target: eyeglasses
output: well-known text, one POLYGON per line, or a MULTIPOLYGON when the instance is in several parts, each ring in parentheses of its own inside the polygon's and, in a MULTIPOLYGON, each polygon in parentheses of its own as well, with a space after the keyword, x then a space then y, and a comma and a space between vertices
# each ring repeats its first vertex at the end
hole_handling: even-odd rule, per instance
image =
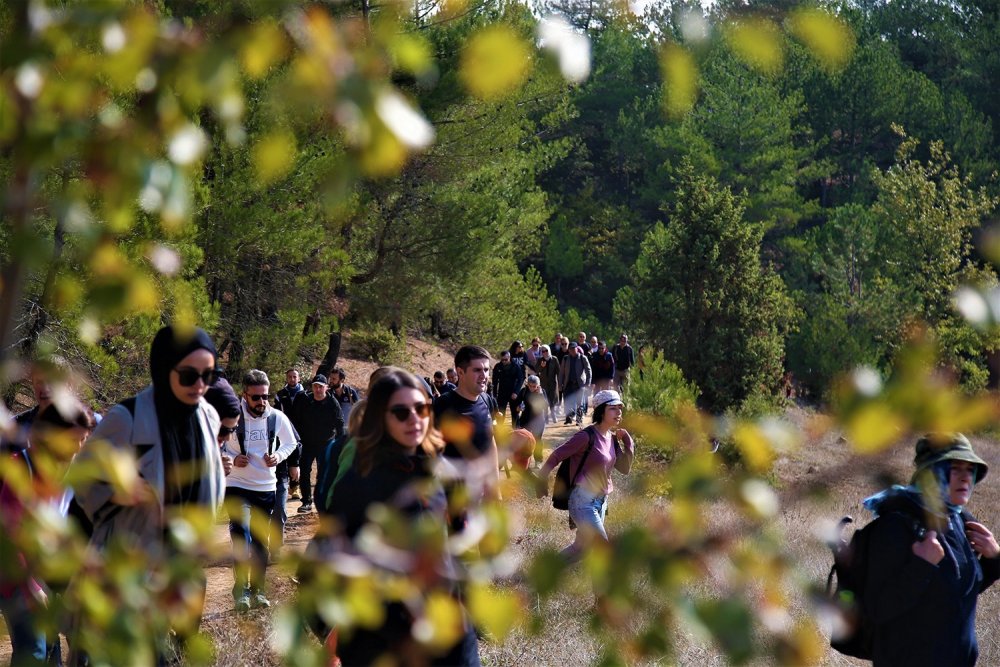
POLYGON ((265 401, 269 398, 269 394, 246 394, 246 398, 250 401, 255 401, 253 402, 261 401, 265 401))
POLYGON ((238 426, 231 427, 221 426, 219 432, 219 436, 227 436, 237 432, 238 426))
POLYGON ((213 368, 200 371, 191 367, 182 367, 173 369, 178 375, 180 385, 186 387, 194 386, 200 378, 206 386, 213 384, 219 377, 217 370, 213 368))
POLYGON ((397 405, 389 407, 388 410, 399 422, 406 422, 410 417, 411 413, 415 413, 420 418, 426 418, 430 416, 431 410, 431 405, 427 403, 417 403, 411 406, 397 405))

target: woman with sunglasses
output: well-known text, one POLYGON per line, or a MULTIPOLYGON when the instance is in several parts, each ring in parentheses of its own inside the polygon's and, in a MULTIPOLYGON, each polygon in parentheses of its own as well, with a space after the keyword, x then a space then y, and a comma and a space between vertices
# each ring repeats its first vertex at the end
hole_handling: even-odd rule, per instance
MULTIPOLYGON (((361 419, 352 435, 357 448, 353 463, 332 489, 331 513, 341 529, 338 537, 318 537, 310 547, 311 555, 336 568, 339 561, 356 563, 356 559, 344 559, 345 554, 362 557, 390 576, 405 576, 425 595, 407 596, 404 601, 384 601, 384 622, 378 627, 341 629, 337 654, 344 665, 371 665, 384 655, 397 661, 437 665, 480 665, 475 633, 467 620, 456 644, 433 649, 414 638, 413 626, 426 613, 422 603, 429 593, 445 591, 459 604, 454 582, 455 565, 447 550, 446 515, 447 505, 444 491, 434 472, 443 461, 439 456, 444 444, 431 422, 431 398, 422 381, 406 371, 393 369, 371 386, 361 419), (385 510, 372 510, 379 505, 385 510)), ((300 588, 300 600, 308 608, 322 603, 323 592, 313 585, 300 588)), ((314 627, 323 636, 327 629, 314 627)))
POLYGON ((577 528, 574 542, 562 550, 561 554, 569 563, 578 562, 587 546, 598 540, 607 542, 608 538, 605 526, 608 498, 613 488, 611 472, 615 469, 624 474, 629 474, 634 457, 634 443, 629 433, 620 427, 624 408, 620 395, 615 390, 603 390, 594 395, 593 424, 581 430, 553 451, 538 473, 538 498, 548 495, 548 476, 564 459, 570 459, 570 477, 572 489, 568 501, 569 521, 577 528))
MULTIPOLYGON (((225 493, 225 475, 217 441, 220 425, 218 413, 203 398, 216 376, 216 348, 206 332, 198 328, 181 330, 170 326, 162 328, 153 339, 149 360, 152 384, 135 396, 111 408, 82 449, 74 464, 81 471, 74 478, 90 477, 76 487, 76 497, 93 526, 92 545, 104 551, 113 541, 148 555, 150 570, 166 570, 165 565, 179 553, 170 529, 172 519, 197 512, 213 517, 225 493), (115 489, 109 476, 89 472, 102 469, 104 445, 136 461, 137 482, 127 494, 115 489)), ((204 573, 198 568, 185 574, 191 581, 172 590, 185 599, 168 602, 175 613, 184 608, 192 613, 176 630, 179 636, 197 631, 203 607, 204 573)), ((162 653, 162 642, 155 649, 162 653)))

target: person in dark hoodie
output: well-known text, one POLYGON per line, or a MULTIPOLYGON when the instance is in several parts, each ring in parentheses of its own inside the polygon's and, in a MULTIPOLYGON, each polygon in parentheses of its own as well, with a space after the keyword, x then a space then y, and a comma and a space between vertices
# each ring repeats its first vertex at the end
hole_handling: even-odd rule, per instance
MULTIPOLYGON (((294 454, 280 464, 276 472, 279 480, 279 491, 275 498, 282 498, 281 487, 283 482, 287 490, 286 497, 281 509, 282 516, 286 516, 284 507, 284 503, 288 500, 301 500, 299 480, 299 461, 301 450, 301 446, 294 454)), ((299 395, 305 393, 305 389, 301 383, 299 371, 293 367, 286 371, 286 385, 276 393, 273 407, 283 412, 291 419, 294 401, 299 395)), ((282 531, 286 520, 282 520, 282 531)), ((277 505, 274 512, 278 513, 277 505)))
MULTIPOLYGON (((329 393, 329 386, 326 376, 318 373, 311 382, 311 392, 302 393, 296 397, 292 410, 292 422, 301 439, 301 453, 299 463, 300 483, 302 503, 298 510, 299 514, 313 511, 312 467, 314 462, 319 462, 328 442, 332 439, 340 438, 344 433, 344 420, 339 401, 329 393)), ((317 470, 317 479, 322 479, 325 470, 317 470)))
POLYGON ((869 564, 865 591, 865 611, 874 627, 873 665, 975 665, 979 654, 975 628, 977 596, 1000 577, 1000 547, 990 530, 973 518, 966 509, 976 483, 984 478, 989 468, 975 453, 967 438, 960 434, 929 434, 916 442, 915 472, 909 486, 895 486, 865 500, 864 505, 876 515, 869 544, 869 564), (915 530, 914 517, 925 529, 922 539, 915 530))

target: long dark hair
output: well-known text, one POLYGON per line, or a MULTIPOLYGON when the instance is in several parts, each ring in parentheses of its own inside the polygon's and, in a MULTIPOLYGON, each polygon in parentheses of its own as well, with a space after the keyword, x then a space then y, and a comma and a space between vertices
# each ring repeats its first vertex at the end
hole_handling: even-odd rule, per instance
MULTIPOLYGON (((400 446, 386 432, 385 421, 392 395, 399 389, 410 388, 418 390, 429 404, 431 400, 423 383, 409 372, 399 369, 392 369, 372 385, 367 397, 363 415, 354 436, 357 447, 358 470, 363 476, 367 476, 379 461, 398 455, 400 446)), ((420 447, 429 456, 435 456, 444 448, 444 442, 436 429, 430 426, 420 447)))

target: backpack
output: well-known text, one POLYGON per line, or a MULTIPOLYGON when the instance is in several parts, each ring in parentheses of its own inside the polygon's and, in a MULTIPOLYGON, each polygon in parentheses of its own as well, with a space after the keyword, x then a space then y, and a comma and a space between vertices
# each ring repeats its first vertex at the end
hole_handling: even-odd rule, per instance
MULTIPOLYGON (((273 454, 274 445, 276 437, 276 424, 277 418, 276 413, 272 412, 268 415, 267 421, 268 439, 268 456, 273 454)), ((241 409, 236 433, 240 448, 241 455, 246 455, 245 439, 246 435, 244 415, 241 409)))
POLYGON ((554 508, 561 510, 568 510, 568 503, 570 495, 583 468, 595 441, 595 432, 592 426, 585 428, 588 434, 589 442, 576 473, 572 480, 570 467, 571 457, 563 460, 560 464, 555 479, 552 496, 552 504, 554 508))
POLYGON ((866 610, 865 582, 867 578, 869 546, 875 525, 884 517, 894 514, 905 518, 913 531, 914 541, 923 540, 927 530, 921 509, 914 507, 899 507, 877 517, 863 527, 855 530, 849 542, 842 537, 843 530, 854 521, 852 517, 844 516, 839 522, 838 531, 842 535, 828 544, 833 552, 833 562, 826 583, 826 593, 835 611, 845 624, 843 634, 831 638, 831 647, 842 654, 865 660, 872 660, 875 629, 866 610))

